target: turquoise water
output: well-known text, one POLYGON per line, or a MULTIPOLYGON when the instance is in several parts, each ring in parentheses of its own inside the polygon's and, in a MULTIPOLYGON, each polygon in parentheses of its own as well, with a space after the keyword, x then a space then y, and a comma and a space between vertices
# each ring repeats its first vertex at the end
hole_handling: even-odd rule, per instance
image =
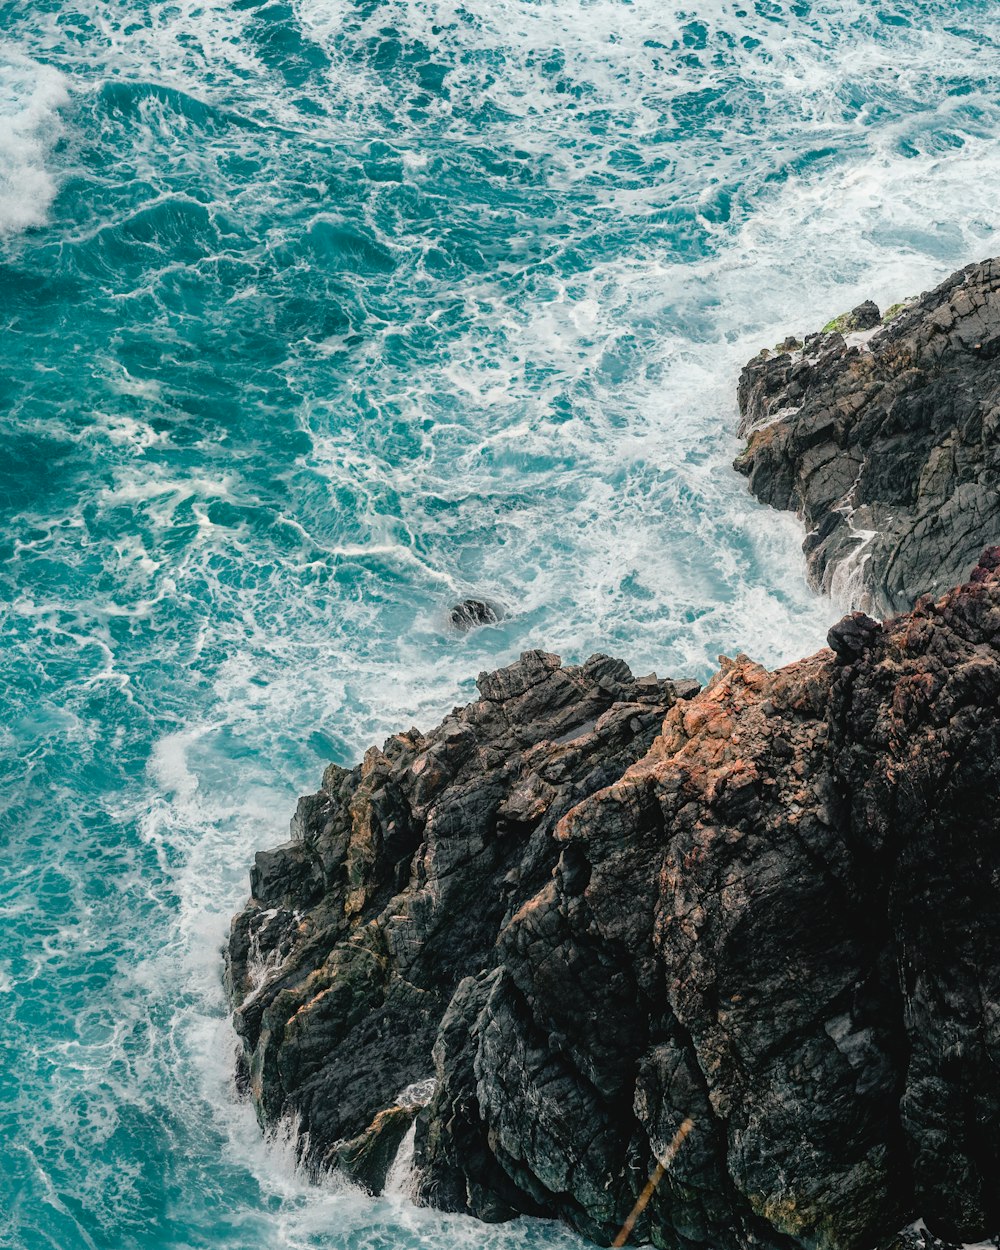
POLYGON ((0 0, 0 604, 2 846, 0 888, 0 1245, 18 1250, 97 1248, 567 1248, 580 1243, 545 1223, 491 1228, 305 1181, 288 1136, 264 1143, 248 1108, 234 1102, 219 950, 255 848, 281 840, 297 793, 315 788, 325 760, 353 761, 367 743, 411 722, 426 727, 471 693, 474 674, 538 645, 576 660, 599 648, 627 656, 638 672, 706 676, 721 651, 778 663, 819 645, 836 610, 805 588, 796 522, 756 507, 732 472, 735 376, 748 354, 872 296, 886 303, 926 287, 957 265, 1000 250, 1000 18, 992 1, 751 0, 381 0, 0 0), (456 639, 445 626, 449 604, 472 592, 506 605, 504 624, 456 639))

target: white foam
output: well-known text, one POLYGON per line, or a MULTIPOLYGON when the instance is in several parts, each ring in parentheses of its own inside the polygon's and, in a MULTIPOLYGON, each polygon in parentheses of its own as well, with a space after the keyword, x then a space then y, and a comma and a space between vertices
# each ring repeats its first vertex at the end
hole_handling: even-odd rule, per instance
POLYGON ((877 536, 877 530, 856 529, 850 521, 851 536, 856 542, 855 547, 835 565, 830 579, 829 592, 831 600, 845 613, 857 610, 872 611, 872 602, 864 584, 864 570, 871 556, 870 545, 877 536))
POLYGON ((415 1194, 414 1155, 416 1130, 417 1126, 415 1121, 405 1134, 395 1158, 386 1176, 384 1192, 387 1197, 393 1198, 412 1199, 415 1194))
POLYGON ((39 64, 0 43, 0 236, 15 234, 43 223, 57 191, 56 179, 48 166, 50 152, 62 129, 59 111, 68 101, 65 78, 56 69, 39 64))

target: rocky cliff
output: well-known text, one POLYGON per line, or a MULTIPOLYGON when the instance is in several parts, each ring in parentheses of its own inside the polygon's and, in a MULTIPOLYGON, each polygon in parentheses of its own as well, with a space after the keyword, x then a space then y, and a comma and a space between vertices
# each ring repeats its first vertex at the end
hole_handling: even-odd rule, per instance
POLYGON ((416 1187, 421 1201, 495 1220, 519 1212, 557 1215, 599 1243, 611 1240, 683 1119, 695 1124, 632 1235, 660 1247, 797 1246, 868 1250, 920 1215, 941 1236, 970 1239, 1000 1228, 1000 911, 994 906, 1000 879, 1000 550, 989 550, 966 584, 883 625, 855 614, 831 629, 830 649, 772 674, 743 656, 727 663, 704 691, 631 676, 623 664, 598 657, 575 669, 539 652, 480 680, 481 697, 430 734, 402 733, 352 771, 328 768, 320 794, 301 801, 288 845, 257 856, 251 901, 233 924, 228 970, 246 1056, 245 1082, 266 1122, 298 1114, 315 1167, 339 1166, 376 1192, 404 1132, 415 1122, 416 1187))
MULTIPOLYGON (((421 1102, 420 1089, 435 1072, 432 1052, 447 1010, 462 980, 496 965, 496 940, 519 907, 548 881, 561 853, 553 827, 576 803, 618 779, 650 746, 672 704, 698 690, 697 684, 634 678, 625 663, 597 655, 581 667, 562 667, 555 656, 532 651, 509 669, 479 677, 480 700, 457 710, 429 735, 414 730, 394 737, 352 771, 328 766, 320 793, 300 800, 287 845, 257 854, 251 877, 252 901, 233 923, 226 971, 247 1058, 239 1080, 252 1094, 265 1124, 294 1114, 308 1134, 309 1159, 317 1167, 338 1166, 376 1192, 421 1102)), ((476 1211, 487 1216, 537 1208, 483 1152, 476 1211)), ((437 1184, 453 1184, 442 1172, 437 1184)))
POLYGON ((920 1216, 940 1237, 969 1240, 1000 1229, 1000 916, 994 902, 1000 882, 1000 547, 976 555, 1000 530, 995 363, 1000 353, 1000 267, 986 262, 882 319, 873 304, 747 365, 738 390, 747 449, 738 463, 759 498, 805 517, 807 565, 816 584, 890 617, 883 624, 857 611, 832 628, 827 650, 773 673, 743 657, 725 663, 708 687, 633 676, 623 662, 597 656, 577 668, 539 651, 479 680, 480 698, 429 732, 399 733, 352 771, 329 766, 318 794, 300 800, 288 844, 256 855, 250 901, 233 922, 226 971, 243 1052, 238 1080, 267 1125, 294 1118, 304 1158, 379 1193, 406 1134, 413 1136, 413 1189, 418 1201, 496 1221, 521 1213, 558 1216, 599 1244, 613 1239, 657 1165, 662 1176, 630 1239, 670 1250, 873 1250, 920 1216))
POLYGON ((961 270, 935 290, 890 311, 882 325, 876 305, 868 303, 800 343, 793 338, 775 352, 764 352, 746 367, 740 382, 741 433, 748 445, 736 463, 758 498, 778 508, 794 510, 804 519, 808 533, 804 546, 811 578, 817 586, 878 615, 906 610, 924 592, 940 593, 965 579, 983 546, 1000 538, 1000 261, 989 261, 961 270))

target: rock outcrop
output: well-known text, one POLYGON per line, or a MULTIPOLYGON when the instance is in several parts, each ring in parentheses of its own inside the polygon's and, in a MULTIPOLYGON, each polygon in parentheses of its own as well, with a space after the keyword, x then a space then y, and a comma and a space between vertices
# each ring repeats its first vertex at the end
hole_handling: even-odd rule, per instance
POLYGON ((736 463, 757 497, 777 508, 794 510, 804 519, 808 532, 804 547, 812 582, 838 599, 882 616, 905 610, 924 592, 940 593, 964 580, 984 546, 1000 539, 1000 263, 991 260, 962 270, 932 292, 890 311, 883 327, 876 322, 877 309, 870 302, 788 349, 759 355, 745 367, 740 383, 741 435, 748 445, 736 463))
POLYGON ((452 626, 458 633, 466 633, 480 626, 496 624, 502 619, 502 611, 498 606, 484 599, 467 598, 451 607, 449 614, 449 619, 452 626))
MULTIPOLYGON (((965 585, 882 624, 856 612, 831 630, 829 649, 774 673, 738 656, 701 692, 630 675, 624 665, 599 657, 574 670, 539 652, 480 681, 481 700, 451 715, 432 735, 400 734, 353 771, 328 768, 320 794, 301 801, 289 845, 257 856, 251 902, 233 923, 228 970, 246 1056, 245 1082, 266 1122, 297 1114, 315 1166, 342 1166, 377 1190, 393 1143, 415 1122, 415 1181, 421 1201, 495 1220, 518 1212, 557 1215, 597 1242, 609 1243, 683 1120, 695 1124, 635 1228, 633 1240, 672 1250, 737 1246, 871 1250, 918 1216, 938 1235, 972 1240, 1000 1227, 1000 913, 995 904, 1000 878, 1000 550, 989 550, 965 585), (433 1094, 400 1099, 401 1090, 433 1075, 433 1094)), ((831 345, 816 353, 816 374, 861 376, 874 366, 831 345)), ((929 317, 911 311, 904 322, 918 339, 929 317)), ((767 370, 749 380, 762 406, 767 370)))
MULTIPOLYGON (((392 738, 352 771, 329 765, 319 793, 299 800, 289 844, 257 854, 251 875, 252 901, 233 923, 226 972, 247 1059, 239 1080, 252 1094, 265 1124, 296 1115, 308 1136, 309 1160, 317 1167, 338 1167, 374 1191, 381 1190, 391 1158, 420 1107, 414 1088, 433 1074, 432 1047, 449 1004, 461 980, 494 965, 496 939, 517 908, 549 879, 560 852, 551 830, 572 805, 617 779, 646 752, 674 701, 695 693, 698 684, 633 678, 626 664, 597 655, 580 667, 562 667, 555 656, 530 651, 513 667, 479 677, 480 700, 456 711, 428 736, 415 729, 392 738)), ((480 1209, 508 1213, 522 1200, 498 1173, 480 1209)))
MULTIPOLYGON (((598 1243, 612 1240, 682 1123, 693 1123, 631 1235, 667 1249, 873 1250, 917 1217, 945 1239, 975 1239, 1000 1229, 1000 921, 994 902, 1000 877, 1000 547, 976 554, 1000 533, 1000 263, 985 262, 885 317, 869 301, 810 337, 752 360, 739 382, 745 452, 737 464, 760 499, 805 517, 807 565, 815 584, 860 607, 830 629, 828 650, 772 674, 745 657, 726 662, 708 687, 632 676, 625 663, 598 656, 575 668, 539 651, 479 680, 480 698, 428 733, 400 733, 351 771, 330 765, 319 793, 300 801, 289 844, 256 856, 250 903, 233 921, 226 974, 244 1054, 238 1078, 267 1126, 293 1117, 310 1167, 334 1168, 379 1193, 405 1136, 412 1135, 417 1200, 495 1221, 521 1213, 558 1216, 598 1243)), ((455 627, 489 623, 486 602, 468 601, 455 627)))

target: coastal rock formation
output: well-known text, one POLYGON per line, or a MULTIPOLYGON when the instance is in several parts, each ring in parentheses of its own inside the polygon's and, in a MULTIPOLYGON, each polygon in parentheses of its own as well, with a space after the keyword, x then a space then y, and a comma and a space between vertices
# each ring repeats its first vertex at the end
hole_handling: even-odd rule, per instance
POLYGON ((301 801, 289 845, 256 857, 252 900, 232 925, 229 976, 247 1059, 245 1081, 266 1123, 297 1114, 315 1166, 343 1165, 376 1190, 392 1143, 414 1122, 415 1187, 421 1201, 495 1220, 518 1212, 557 1215, 597 1242, 610 1242, 684 1119, 695 1122, 632 1236, 668 1250, 736 1246, 871 1250, 918 1216, 943 1237, 972 1240, 1000 1227, 1000 910, 994 905, 1000 880, 1000 549, 989 550, 966 584, 883 625, 857 612, 831 629, 830 648, 773 673, 743 656, 727 662, 703 692, 630 676, 624 665, 599 657, 574 670, 539 652, 480 681, 481 700, 452 714, 432 735, 399 734, 352 772, 328 768, 320 794, 301 801), (433 1075, 433 1094, 400 1099, 406 1086, 433 1075))
MULTIPOLYGON (((375 1192, 381 1189, 392 1157, 420 1107, 419 1084, 433 1074, 432 1048, 443 1017, 460 980, 494 964, 496 939, 519 905, 547 881, 560 854, 551 830, 575 803, 612 782, 647 751, 671 705, 698 690, 697 684, 634 678, 625 663, 597 655, 580 667, 562 667, 555 656, 529 651, 517 665, 479 678, 480 700, 449 715, 430 735, 413 729, 368 752, 358 768, 327 767, 319 793, 299 800, 289 844, 257 854, 251 875, 252 901, 233 923, 226 972, 248 1061, 240 1075, 266 1123, 297 1115, 308 1134, 309 1160, 317 1167, 337 1166, 375 1192)), ((499 1174, 493 1189, 506 1192, 499 1174)))
POLYGON ((905 610, 924 592, 940 593, 965 578, 983 547, 1000 539, 1000 261, 989 261, 961 270, 935 290, 889 312, 883 327, 875 319, 878 310, 869 302, 788 350, 761 354, 746 366, 739 384, 740 434, 748 442, 735 467, 747 476, 753 493, 774 507, 796 511, 809 531, 804 545, 811 581, 838 599, 881 616, 905 610))

